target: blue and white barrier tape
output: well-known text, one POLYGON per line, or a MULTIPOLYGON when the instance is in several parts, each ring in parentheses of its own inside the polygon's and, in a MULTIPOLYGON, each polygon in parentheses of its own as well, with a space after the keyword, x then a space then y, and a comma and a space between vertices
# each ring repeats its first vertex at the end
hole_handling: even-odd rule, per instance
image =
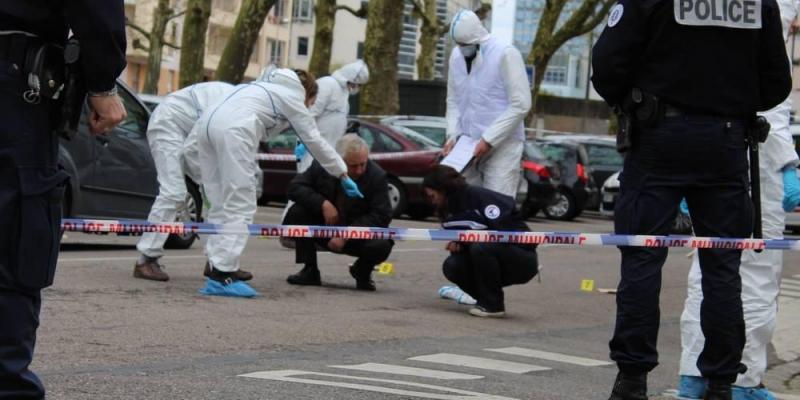
POLYGON ((405 228, 336 227, 332 226, 296 226, 272 224, 248 224, 170 223, 154 223, 136 220, 110 220, 64 219, 61 227, 66 231, 94 233, 138 233, 153 232, 183 235, 188 234, 234 234, 267 237, 297 237, 326 238, 339 237, 347 239, 392 239, 398 241, 446 241, 561 245, 576 246, 617 246, 736 249, 751 250, 779 250, 800 251, 800 239, 745 239, 678 236, 625 235, 563 232, 517 232, 453 230, 405 228))

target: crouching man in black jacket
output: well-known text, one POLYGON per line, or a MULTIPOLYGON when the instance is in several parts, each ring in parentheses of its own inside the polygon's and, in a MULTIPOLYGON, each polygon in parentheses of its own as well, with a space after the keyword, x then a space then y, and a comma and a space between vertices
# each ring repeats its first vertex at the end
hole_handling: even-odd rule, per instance
MULTIPOLYGON (((389 199, 386 173, 375 162, 368 160, 369 148, 366 142, 355 134, 346 134, 337 142, 336 149, 347 165, 348 174, 357 184, 364 198, 349 198, 343 193, 338 179, 330 175, 315 161, 307 171, 296 176, 290 184, 287 197, 295 203, 289 210, 283 222, 288 225, 325 225, 375 227, 388 227, 391 221, 392 211, 389 199)), ((394 244, 393 240, 349 240, 341 238, 297 238, 296 243, 296 262, 304 264, 303 269, 296 274, 290 275, 287 280, 292 285, 322 285, 317 262, 316 245, 323 246, 333 252, 345 254, 359 258, 350 268, 350 273, 356 281, 356 289, 374 292, 375 287, 371 274, 375 266, 388 258, 394 244)))

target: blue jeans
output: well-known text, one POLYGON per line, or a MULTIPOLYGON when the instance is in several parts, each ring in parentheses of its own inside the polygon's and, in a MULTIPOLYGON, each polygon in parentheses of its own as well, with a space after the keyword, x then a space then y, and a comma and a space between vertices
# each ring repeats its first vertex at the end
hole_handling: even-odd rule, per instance
MULTIPOLYGON (((681 198, 685 197, 688 203, 696 236, 727 237, 749 237, 752 231, 753 211, 748 192, 748 165, 744 122, 713 117, 681 116, 666 119, 656 127, 637 129, 632 149, 626 157, 623 171, 620 176, 620 195, 615 212, 615 233, 621 234, 666 235, 676 216, 681 198)), ((661 286, 661 270, 668 253, 666 248, 626 247, 622 246, 621 279, 618 286, 615 334, 610 342, 611 357, 623 373, 636 374, 649 372, 658 364, 657 341, 659 325, 659 294, 661 286)), ((712 380, 732 383, 746 368, 740 361, 745 338, 739 270, 741 250, 725 249, 700 249, 699 253, 704 299, 701 308, 701 326, 707 342, 697 364, 703 376, 712 380)))

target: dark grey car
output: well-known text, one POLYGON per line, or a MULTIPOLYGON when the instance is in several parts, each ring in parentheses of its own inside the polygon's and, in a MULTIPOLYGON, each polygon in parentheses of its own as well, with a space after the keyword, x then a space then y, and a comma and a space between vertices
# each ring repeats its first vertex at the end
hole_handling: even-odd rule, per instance
MULTIPOLYGON (((127 111, 127 117, 120 125, 105 136, 97 136, 89 133, 87 122, 88 106, 84 110, 77 134, 70 140, 60 139, 59 163, 70 176, 63 204, 64 218, 121 219, 147 219, 152 204, 158 192, 156 169, 150 151, 146 135, 150 112, 140 100, 122 83, 118 82, 119 95, 127 111)), ((200 220, 202 203, 198 187, 186 178, 189 191, 184 209, 179 213, 178 220, 200 220)), ((195 235, 179 236, 172 235, 165 246, 173 248, 189 248, 195 240, 195 235)))

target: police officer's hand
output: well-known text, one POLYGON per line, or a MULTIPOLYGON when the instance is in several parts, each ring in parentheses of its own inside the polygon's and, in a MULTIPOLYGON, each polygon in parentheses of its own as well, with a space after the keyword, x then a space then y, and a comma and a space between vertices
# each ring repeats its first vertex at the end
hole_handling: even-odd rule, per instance
POLYGON ((341 238, 332 238, 328 243, 328 248, 333 252, 337 253, 341 253, 346 243, 346 240, 341 238))
POLYGON ((325 200, 322 205, 322 212, 324 219, 326 225, 335 225, 338 223, 339 217, 338 211, 334 205, 329 201, 325 200))
POLYGON ((452 150, 456 142, 456 138, 451 138, 446 141, 446 142, 442 150, 442 154, 443 156, 447 156, 452 150))
POLYGON ((474 155, 475 160, 480 160, 480 158, 486 155, 491 149, 491 145, 483 139, 482 138, 476 146, 474 151, 474 155))
POLYGON ((790 34, 793 35, 797 33, 800 29, 800 18, 797 18, 792 21, 792 22, 789 29, 790 34))
POLYGON ((452 241, 447 244, 446 249, 448 251, 452 253, 458 253, 462 251, 462 247, 460 243, 453 241, 452 241))
POLYGON ((120 99, 117 95, 111 95, 109 96, 89 96, 89 102, 91 110, 89 121, 90 131, 94 134, 105 134, 109 132, 127 117, 126 111, 120 99))

